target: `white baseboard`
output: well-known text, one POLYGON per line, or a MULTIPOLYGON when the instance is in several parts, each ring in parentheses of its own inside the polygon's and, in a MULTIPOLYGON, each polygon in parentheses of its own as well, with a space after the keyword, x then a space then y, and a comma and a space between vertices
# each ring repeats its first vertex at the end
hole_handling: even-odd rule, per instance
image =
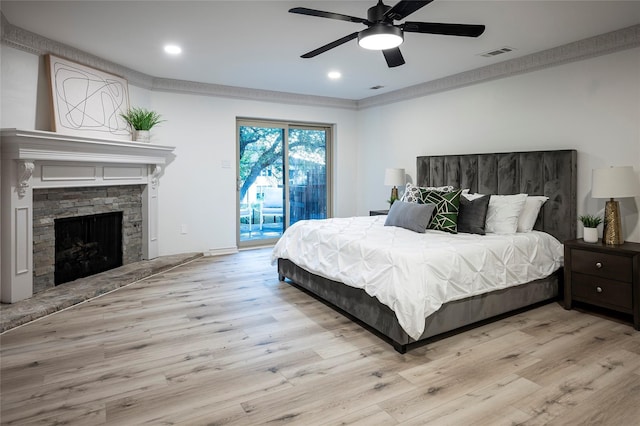
POLYGON ((215 249, 210 249, 202 254, 205 256, 218 256, 223 255, 234 254, 238 253, 238 248, 234 246, 234 247, 219 248, 215 249))
POLYGON ((254 250, 258 249, 273 248, 275 244, 271 243, 270 244, 260 245, 250 246, 238 249, 240 251, 254 250))

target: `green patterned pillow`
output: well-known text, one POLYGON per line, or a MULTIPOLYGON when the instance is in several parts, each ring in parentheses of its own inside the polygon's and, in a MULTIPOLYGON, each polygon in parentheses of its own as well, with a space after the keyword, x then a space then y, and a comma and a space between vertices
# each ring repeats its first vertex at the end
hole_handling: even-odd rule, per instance
POLYGON ((415 186, 411 183, 407 183, 402 198, 401 196, 401 201, 425 204, 430 203, 425 198, 427 194, 431 191, 448 192, 454 191, 454 186, 427 187, 423 187, 415 186))
POLYGON ((463 190, 460 189, 449 192, 435 191, 422 191, 424 203, 429 203, 437 205, 435 210, 427 229, 439 230, 451 233, 457 233, 457 222, 459 209, 460 197, 463 190))

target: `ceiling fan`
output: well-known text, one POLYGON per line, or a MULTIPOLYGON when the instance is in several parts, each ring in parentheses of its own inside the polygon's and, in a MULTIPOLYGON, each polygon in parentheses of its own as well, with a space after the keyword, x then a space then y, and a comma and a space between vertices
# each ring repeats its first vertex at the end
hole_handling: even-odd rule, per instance
POLYGON ((404 32, 447 35, 470 37, 479 37, 485 30, 485 25, 438 23, 406 21, 400 24, 394 24, 394 21, 402 20, 434 0, 415 1, 411 0, 404 0, 400 1, 392 7, 385 4, 380 0, 376 5, 368 9, 367 19, 336 13, 323 11, 301 7, 292 8, 288 12, 299 14, 346 21, 363 24, 368 27, 361 31, 355 32, 302 55, 301 58, 311 58, 343 44, 357 37, 359 45, 364 48, 374 50, 381 50, 389 67, 396 67, 404 64, 405 62, 398 46, 403 42, 404 32))

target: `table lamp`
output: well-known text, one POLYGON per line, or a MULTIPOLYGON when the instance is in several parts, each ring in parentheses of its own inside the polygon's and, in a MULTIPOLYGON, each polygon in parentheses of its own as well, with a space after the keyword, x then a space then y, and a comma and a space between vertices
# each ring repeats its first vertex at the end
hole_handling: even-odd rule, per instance
POLYGON ((597 169, 593 169, 592 178, 592 192, 591 196, 594 198, 609 198, 605 206, 603 239, 603 243, 609 245, 619 245, 624 243, 624 239, 622 231, 619 203, 614 198, 634 197, 640 195, 640 184, 632 166, 628 166, 597 169))
POLYGON ((390 201, 391 203, 396 200, 399 199, 398 194, 398 190, 397 186, 401 186, 405 184, 405 170, 402 168, 387 168, 385 171, 385 175, 384 184, 387 186, 393 186, 391 193, 390 201))

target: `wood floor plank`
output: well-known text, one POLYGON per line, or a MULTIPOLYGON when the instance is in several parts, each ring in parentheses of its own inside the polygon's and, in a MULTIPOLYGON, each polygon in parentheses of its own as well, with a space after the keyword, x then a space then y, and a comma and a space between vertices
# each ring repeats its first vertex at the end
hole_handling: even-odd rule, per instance
POLYGON ((222 408, 215 405, 207 405, 194 409, 190 407, 182 410, 178 410, 168 415, 164 415, 146 422, 146 424, 155 425, 160 423, 169 425, 173 424, 178 425, 182 424, 191 425, 214 425, 237 426, 246 426, 251 424, 245 412, 239 404, 235 404, 222 408))
POLYGON ((104 404, 98 403, 96 404, 85 404, 63 405, 62 407, 58 404, 43 405, 35 409, 35 407, 29 407, 24 410, 3 411, 3 415, 0 419, 3 425, 8 425, 12 424, 21 425, 31 424, 54 425, 60 425, 67 424, 91 426, 106 423, 106 412, 104 404))
POLYGON ((407 421, 401 424, 416 426, 428 424, 455 425, 494 425, 498 417, 501 422, 511 424, 523 421, 523 413, 504 411, 521 398, 539 390, 540 386, 515 374, 511 374, 486 387, 474 390, 449 401, 407 421), (516 414, 516 418, 508 418, 508 414, 516 414))
MULTIPOLYGON (((583 367, 578 371, 560 378, 516 402, 515 407, 545 423, 560 421, 579 407, 582 412, 589 407, 592 400, 608 389, 614 388, 627 377, 633 375, 633 371, 640 365, 640 359, 637 355, 627 351, 615 349, 601 359, 583 367)), ((628 389, 632 394, 630 403, 637 407, 639 401, 640 389, 628 389)), ((614 425, 618 414, 613 410, 606 416, 614 425)), ((603 409, 610 410, 609 406, 597 405, 603 409)), ((635 407, 627 407, 636 411, 635 407)), ((623 394, 618 396, 623 399, 623 394)))
POLYGON ((472 347, 463 352, 452 354, 436 359, 429 363, 404 370, 400 374, 412 383, 419 385, 419 390, 406 395, 384 401, 381 405, 396 419, 402 422, 418 416, 459 397, 475 390, 485 387, 500 380, 504 377, 539 362, 538 358, 531 357, 521 352, 519 347, 531 340, 531 336, 517 331, 496 338, 472 347))
POLYGON ((371 405, 362 410, 352 413, 337 419, 335 421, 327 422, 322 421, 316 424, 326 426, 334 425, 335 426, 343 425, 358 426, 383 426, 394 425, 398 423, 390 415, 377 405, 371 405))
POLYGON ((628 324, 584 312, 564 310, 558 303, 552 303, 431 342, 401 355, 373 333, 288 283, 279 282, 268 249, 257 249, 226 256, 206 257, 1 334, 0 339, 0 424, 88 424, 92 425, 167 424, 252 425, 256 424, 335 425, 453 424, 495 425, 590 424, 629 426, 640 416, 640 334, 628 324))
POLYGON ((626 374, 610 386, 605 387, 586 398, 580 410, 574 409, 560 415, 555 421, 563 424, 584 425, 611 424, 625 426, 632 426, 640 424, 640 376, 636 374, 626 374))
POLYGON ((311 382, 306 382, 295 386, 297 392, 294 396, 289 392, 277 392, 255 399, 244 402, 242 405, 253 424, 260 424, 294 419, 298 424, 308 424, 321 417, 325 421, 331 421, 343 416, 351 411, 360 410, 370 405, 404 393, 415 387, 401 377, 395 374, 386 375, 380 372, 379 365, 369 360, 364 358, 356 362, 350 364, 350 380, 344 382, 338 377, 321 377, 311 382), (282 407, 292 407, 283 414, 282 407), (292 400, 295 407, 290 406, 292 400))
MULTIPOLYGON (((529 355, 540 358, 540 362, 519 371, 519 375, 544 386, 554 383, 563 378, 581 371, 585 366, 598 360, 605 354, 609 353, 612 347, 616 347, 625 340, 624 335, 612 331, 609 322, 600 320, 586 319, 585 323, 590 325, 586 328, 578 325, 579 331, 566 332, 566 327, 556 326, 550 333, 559 337, 557 338, 545 339, 523 349, 529 355)), ((572 328, 577 325, 573 324, 572 328)))
POLYGON ((212 407, 220 409, 225 409, 239 404, 239 400, 246 398, 253 398, 263 394, 293 387, 281 375, 272 372, 253 369, 246 371, 238 370, 220 371, 208 370, 194 370, 191 375, 172 380, 167 388, 151 390, 144 395, 131 396, 114 401, 107 404, 107 419, 113 424, 153 422, 158 422, 165 417, 174 415, 176 411, 181 411, 188 409, 195 411, 212 407))

